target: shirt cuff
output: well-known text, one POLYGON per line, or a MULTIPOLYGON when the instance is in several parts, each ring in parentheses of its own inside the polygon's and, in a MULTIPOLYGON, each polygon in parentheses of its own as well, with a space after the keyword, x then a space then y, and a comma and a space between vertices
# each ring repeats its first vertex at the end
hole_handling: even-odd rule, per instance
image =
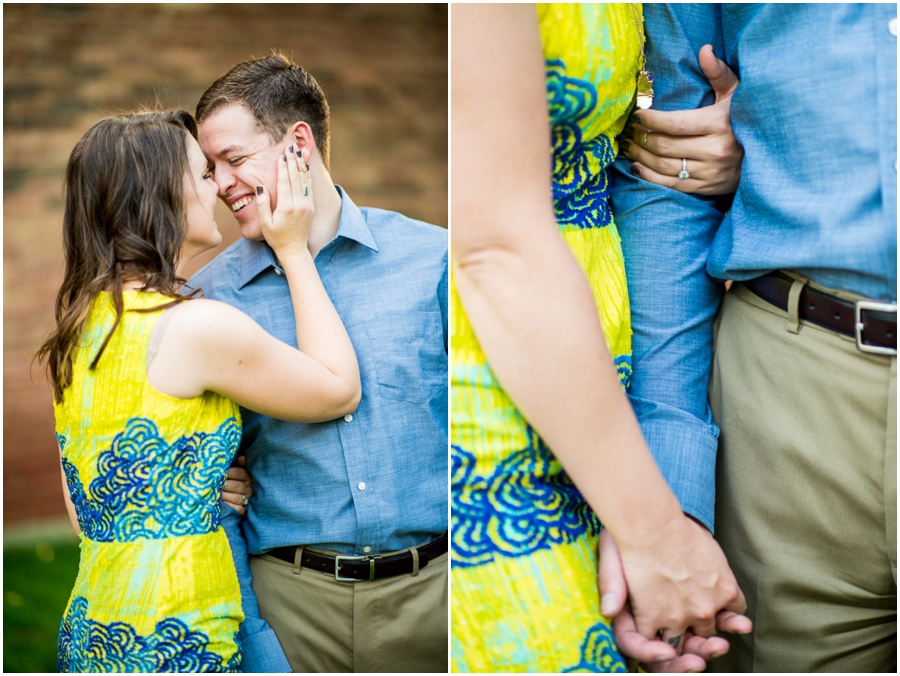
POLYGON ((715 489, 715 475, 717 444, 716 428, 710 429, 698 423, 688 424, 671 421, 647 420, 641 422, 641 428, 646 441, 657 464, 668 484, 679 500, 683 511, 703 523, 710 531, 714 533, 715 489))
POLYGON ((247 618, 241 625, 238 637, 242 652, 241 671, 245 673, 288 673, 292 671, 274 632, 265 621, 253 618, 247 618))

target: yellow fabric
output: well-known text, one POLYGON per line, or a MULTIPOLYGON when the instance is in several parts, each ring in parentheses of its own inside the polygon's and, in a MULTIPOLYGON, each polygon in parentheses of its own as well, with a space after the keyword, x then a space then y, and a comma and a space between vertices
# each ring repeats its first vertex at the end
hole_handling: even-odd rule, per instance
MULTIPOLYGON (((625 671, 606 619, 599 613, 596 549, 600 525, 555 458, 517 410, 497 382, 476 339, 457 294, 453 288, 451 341, 452 539, 452 671, 457 672, 496 672, 625 671)), ((622 4, 597 5, 547 4, 537 7, 545 59, 553 149, 553 192, 556 217, 561 234, 584 269, 596 299, 598 314, 624 388, 631 373, 630 315, 620 241, 609 207, 607 169, 618 152, 615 136, 622 131, 632 104, 640 55, 641 6, 622 4)))
POLYGON ((61 627, 59 651, 60 671, 235 671, 240 655, 235 635, 243 618, 238 582, 227 539, 217 520, 220 490, 241 434, 238 405, 210 391, 194 399, 177 399, 155 390, 146 376, 147 351, 152 331, 163 312, 138 313, 131 310, 159 306, 171 300, 156 293, 124 292, 125 313, 94 371, 88 368, 115 319, 110 295, 103 293, 95 299, 74 359, 72 383, 55 409, 56 425, 68 486, 82 532, 79 573, 61 627))

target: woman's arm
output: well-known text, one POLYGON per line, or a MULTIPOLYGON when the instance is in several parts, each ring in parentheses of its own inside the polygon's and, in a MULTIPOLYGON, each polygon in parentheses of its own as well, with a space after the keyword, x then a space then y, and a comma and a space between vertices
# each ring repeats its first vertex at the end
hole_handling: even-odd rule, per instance
POLYGON ((225 303, 203 299, 186 302, 168 311, 173 313, 148 373, 152 385, 167 394, 188 399, 209 390, 217 392, 252 410, 283 420, 313 422, 328 421, 355 410, 361 396, 359 372, 355 352, 342 322, 322 284, 306 243, 313 211, 309 174, 298 166, 297 158, 292 152, 278 166, 278 209, 272 214, 267 191, 261 191, 256 200, 263 232, 284 270, 290 288, 295 317, 298 349, 273 338, 248 316, 225 303))
POLYGON ((621 387, 600 325, 594 299, 582 269, 559 234, 551 202, 548 119, 542 54, 534 7, 524 5, 472 6, 453 6, 452 157, 452 245, 456 288, 492 369, 524 415, 550 445, 579 487, 612 532, 636 538, 681 515, 679 504, 656 471, 621 387), (656 516, 646 520, 643 504, 656 516), (649 481, 651 490, 640 487, 649 481))
POLYGON ((582 270, 558 233, 551 201, 548 116, 541 45, 534 7, 519 5, 452 5, 452 243, 455 283, 469 319, 496 376, 526 418, 545 439, 583 495, 619 543, 640 630, 650 637, 660 628, 679 633, 689 626, 710 634, 717 609, 730 604, 743 608, 743 598, 721 553, 713 550, 691 525, 658 470, 644 442, 608 352, 592 294, 582 270))
POLYGON ((299 350, 313 358, 339 380, 332 385, 341 387, 333 393, 339 397, 341 392, 349 396, 347 412, 355 410, 361 396, 359 370, 355 352, 347 332, 320 279, 307 241, 313 213, 311 178, 301 157, 289 151, 278 165, 278 210, 273 214, 270 210, 270 195, 258 186, 257 206, 262 233, 281 264, 290 287, 296 325, 296 333, 299 350))

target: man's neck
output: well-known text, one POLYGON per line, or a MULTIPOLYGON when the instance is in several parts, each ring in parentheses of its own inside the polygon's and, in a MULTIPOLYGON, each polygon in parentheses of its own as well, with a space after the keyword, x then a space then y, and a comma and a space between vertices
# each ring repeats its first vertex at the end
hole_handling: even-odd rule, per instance
POLYGON ((342 203, 341 196, 333 183, 329 173, 322 165, 310 166, 315 212, 308 240, 308 247, 313 257, 336 236, 339 226, 342 203))

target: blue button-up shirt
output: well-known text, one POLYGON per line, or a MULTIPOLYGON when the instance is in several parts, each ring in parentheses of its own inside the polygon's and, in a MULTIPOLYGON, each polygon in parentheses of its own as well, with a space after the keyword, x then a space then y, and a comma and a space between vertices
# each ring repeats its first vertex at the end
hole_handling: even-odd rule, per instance
POLYGON ((634 331, 634 373, 630 394, 644 434, 660 467, 687 512, 713 528, 715 460, 718 432, 706 400, 712 349, 712 324, 724 290, 719 279, 747 280, 775 269, 791 269, 827 287, 844 289, 883 301, 896 301, 897 213, 897 84, 896 5, 768 4, 645 4, 648 69, 655 73, 655 108, 662 110, 692 109, 712 104, 716 97, 696 62, 699 50, 707 42, 742 80, 731 102, 732 126, 745 152, 740 185, 732 200, 694 197, 636 179, 629 173, 630 160, 619 158, 613 171, 612 207, 623 241, 634 331))
MULTIPOLYGON (((343 321, 358 356, 363 394, 356 412, 332 422, 310 424, 279 421, 242 408, 243 432, 242 444, 255 489, 243 525, 244 545, 230 518, 223 521, 231 539, 247 617, 257 616, 245 553, 259 555, 274 547, 301 545, 353 555, 396 551, 431 541, 447 530, 448 492, 448 391, 447 348, 448 231, 380 209, 358 208, 339 186, 343 202, 337 235, 314 259, 322 282, 343 321)), ((269 246, 241 238, 190 280, 189 287, 202 288, 206 296, 240 308, 280 341, 297 346, 295 325, 289 287, 269 246)))

